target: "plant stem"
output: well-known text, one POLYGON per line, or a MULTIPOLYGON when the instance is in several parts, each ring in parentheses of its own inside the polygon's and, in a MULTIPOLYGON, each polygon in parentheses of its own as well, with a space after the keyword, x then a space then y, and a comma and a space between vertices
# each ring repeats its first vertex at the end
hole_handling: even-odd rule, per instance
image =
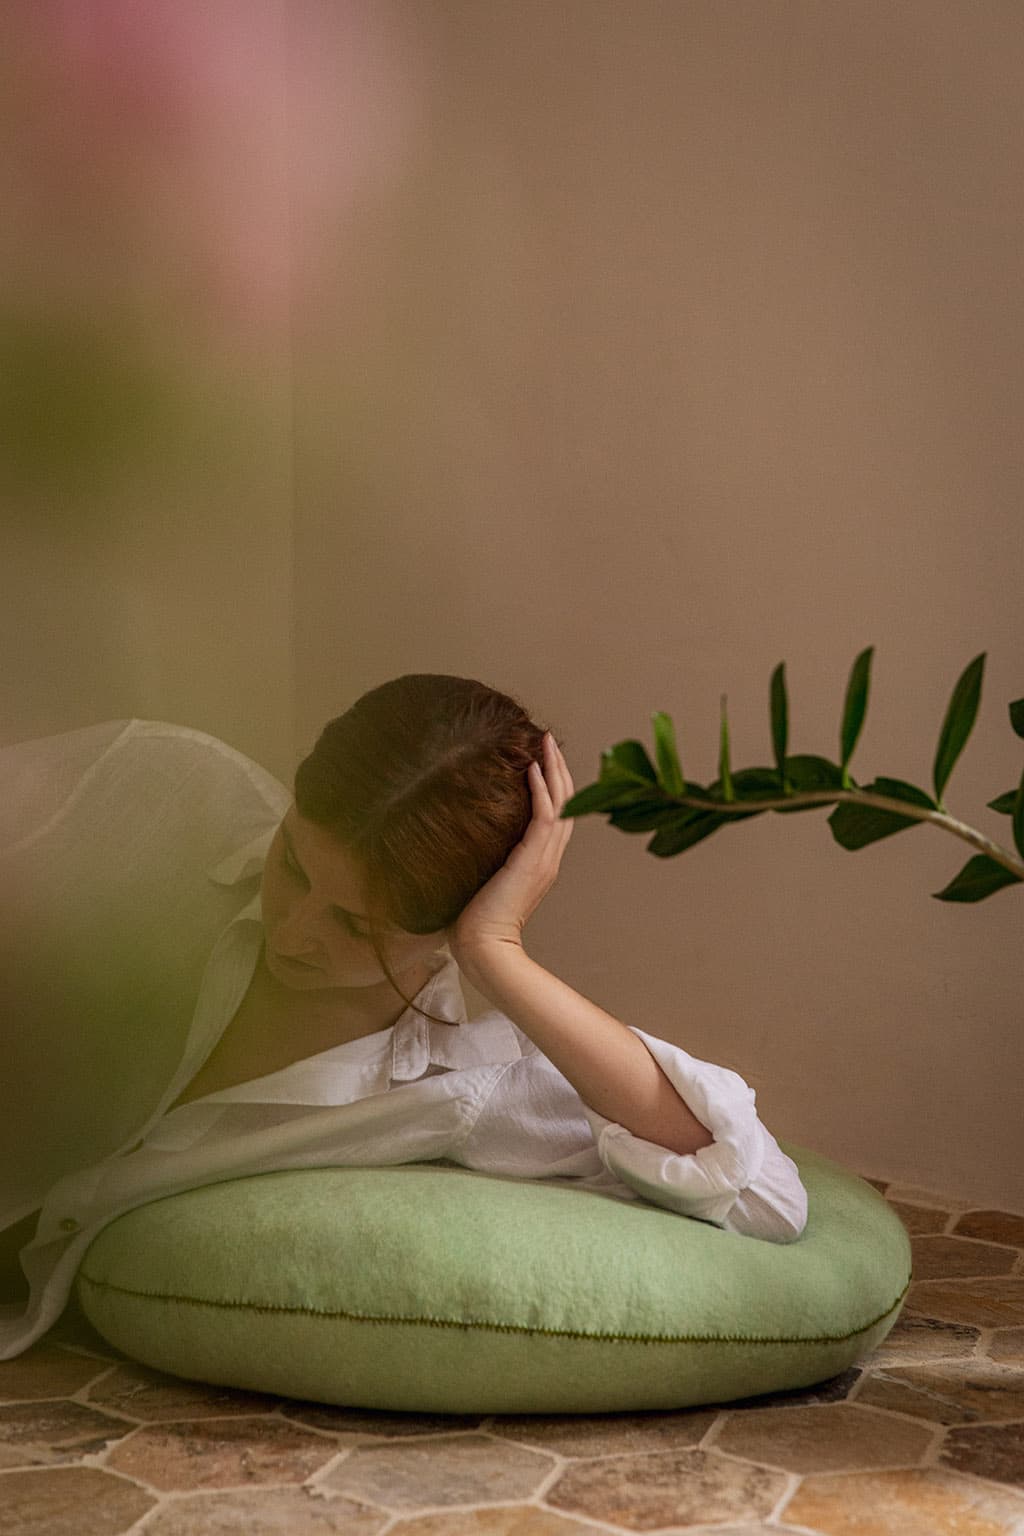
POLYGON ((946 813, 867 791, 822 790, 796 792, 787 796, 769 799, 750 796, 730 802, 716 799, 701 800, 685 795, 671 798, 677 803, 707 812, 713 808, 714 814, 742 814, 753 809, 760 811, 794 806, 846 802, 862 804, 893 812, 903 817, 931 822, 958 836, 1019 877, 1024 879, 1024 862, 977 830, 946 813))

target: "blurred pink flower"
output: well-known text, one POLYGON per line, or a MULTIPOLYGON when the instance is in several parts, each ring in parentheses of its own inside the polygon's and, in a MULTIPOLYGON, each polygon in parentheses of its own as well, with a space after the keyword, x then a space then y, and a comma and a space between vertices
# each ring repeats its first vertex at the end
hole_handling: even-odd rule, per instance
MULTIPOLYGON (((12 145, 4 154, 17 208, 0 261, 13 265, 44 294, 56 291, 77 305, 98 298, 130 306, 146 326, 199 327, 235 346, 266 339, 268 328, 284 327, 294 287, 339 280, 338 256, 361 202, 391 195, 407 173, 421 107, 421 55, 396 43, 391 7, 364 0, 37 0, 8 10, 1 23, 14 93, 5 110, 12 145)), ((397 11, 402 26, 411 25, 410 13, 397 11)))

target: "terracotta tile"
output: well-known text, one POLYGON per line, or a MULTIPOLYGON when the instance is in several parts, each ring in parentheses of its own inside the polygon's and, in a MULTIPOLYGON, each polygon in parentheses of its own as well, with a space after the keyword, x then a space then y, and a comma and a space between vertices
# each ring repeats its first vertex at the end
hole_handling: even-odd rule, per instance
POLYGON ((132 1418, 146 1421, 200 1418, 235 1414, 253 1416, 262 1410, 272 1414, 284 1400, 279 1397, 190 1381, 168 1375, 134 1362, 119 1366, 88 1392, 88 1402, 109 1407, 132 1418))
POLYGON ((156 1498, 134 1484, 96 1468, 69 1467, 58 1469, 7 1473, 2 1480, 3 1497, 0 1501, 0 1536, 119 1536, 156 1504, 156 1498))
POLYGON ((919 1234, 942 1233, 949 1219, 949 1214, 944 1210, 889 1200, 891 1207, 901 1219, 910 1234, 919 1234))
POLYGON ((914 1464, 921 1460, 934 1439, 929 1429, 856 1404, 840 1403, 832 1405, 764 1410, 758 1413, 730 1416, 714 1442, 717 1449, 796 1472, 809 1472, 914 1464))
POLYGON ((937 1358, 964 1358, 972 1356, 981 1334, 980 1329, 927 1317, 919 1316, 903 1311, 888 1335, 864 1362, 866 1368, 873 1369, 891 1363, 900 1363, 937 1358))
POLYGON ((45 1400, 0 1408, 0 1467, 25 1467, 33 1465, 56 1465, 79 1460, 85 1455, 102 1451, 113 1441, 131 1433, 135 1426, 90 1408, 65 1400, 45 1400))
POLYGON ((400 1519, 389 1528, 388 1536, 607 1536, 607 1529, 570 1519, 535 1505, 520 1504, 498 1508, 437 1513, 400 1519))
POLYGON ((986 1349, 987 1356, 996 1362, 1024 1366, 1024 1327, 995 1330, 991 1336, 986 1349))
POLYGON ((787 1536, 788 1532, 795 1536, 806 1536, 806 1528, 799 1532, 792 1526, 775 1524, 767 1525, 761 1522, 738 1525, 693 1526, 687 1525, 679 1536, 787 1536))
POLYGON ((547 1505, 638 1531, 698 1523, 763 1520, 772 1510, 787 1485, 785 1474, 731 1460, 711 1451, 681 1450, 580 1461, 569 1466, 543 1496, 547 1505))
POLYGON ((814 1386, 764 1394, 753 1397, 733 1400, 721 1406, 730 1411, 742 1408, 767 1408, 808 1405, 835 1402, 844 1400, 861 1377, 861 1367, 851 1367, 845 1371, 814 1386))
POLYGON ((872 1373, 858 1396, 858 1402, 916 1416, 941 1424, 956 1424, 1024 1418, 1024 1373, 1015 1372, 981 1359, 967 1363, 947 1362, 942 1365, 907 1367, 872 1373))
POLYGON ((145 1524, 145 1536, 319 1536, 378 1536, 390 1518, 385 1512, 358 1505, 347 1499, 323 1499, 307 1488, 267 1489, 196 1495, 170 1501, 145 1524))
POLYGON ((297 1400, 285 1400, 281 1402, 280 1412, 290 1420, 314 1428, 345 1436, 407 1437, 478 1428, 486 1416, 361 1409, 297 1400))
POLYGON ((159 1489, 222 1488, 256 1483, 301 1483, 337 1454, 337 1446, 327 1438, 309 1433, 274 1416, 167 1423, 134 1430, 130 1436, 107 1457, 106 1465, 144 1480, 159 1489))
POLYGON ((982 1327, 1006 1327, 1024 1324, 1024 1277, 1009 1275, 957 1281, 925 1281, 912 1284, 906 1303, 906 1311, 982 1327))
POLYGON ((489 1432, 509 1440, 533 1445, 566 1457, 593 1457, 603 1454, 619 1454, 695 1446, 718 1417, 715 1409, 584 1415, 520 1415, 494 1416, 488 1427, 489 1432))
POLYGON ((1024 1515, 1024 1498, 938 1469, 918 1470, 902 1469, 875 1473, 867 1472, 805 1478, 783 1511, 786 1521, 828 1536, 1019 1536, 1024 1515))
POLYGON ((529 1498, 551 1472, 555 1462, 542 1453, 477 1434, 442 1436, 402 1443, 364 1444, 356 1446, 318 1485, 361 1502, 377 1504, 397 1510, 426 1505, 465 1504, 529 1498))
POLYGON ((693 1526, 687 1525, 681 1536, 787 1536, 788 1532, 795 1536, 806 1536, 806 1528, 799 1532, 792 1526, 775 1524, 767 1525, 761 1522, 737 1525, 693 1526))
POLYGON ((911 1239, 913 1275, 916 1281, 938 1278, 958 1278, 1008 1274, 1013 1270, 1018 1254, 1017 1249, 954 1236, 929 1236, 915 1236, 911 1239))
POLYGON ((993 1242, 1002 1243, 1024 1248, 1024 1215, 994 1210, 971 1210, 961 1216, 953 1229, 955 1233, 993 1242))
POLYGON ((37 1345, 12 1360, 0 1363, 0 1402, 40 1398, 69 1396, 80 1390, 90 1381, 111 1368, 111 1363, 73 1354, 42 1339, 37 1345))
POLYGON ((1024 1487, 1024 1423, 977 1426, 950 1429, 940 1453, 940 1460, 960 1471, 1024 1487))

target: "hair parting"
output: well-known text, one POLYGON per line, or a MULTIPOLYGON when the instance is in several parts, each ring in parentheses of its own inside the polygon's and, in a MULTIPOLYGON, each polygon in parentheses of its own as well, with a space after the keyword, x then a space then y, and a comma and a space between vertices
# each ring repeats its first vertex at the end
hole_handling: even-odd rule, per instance
MULTIPOLYGON (((360 862, 365 878, 369 940, 388 982, 408 1006, 417 1006, 401 990, 388 962, 381 936, 387 922, 413 934, 431 934, 448 928, 524 836, 533 810, 527 770, 533 761, 543 764, 544 727, 533 721, 517 698, 461 676, 407 674, 370 690, 323 728, 311 753, 298 764, 293 791, 299 814, 330 832, 360 862)), ((452 1022, 418 1009, 435 1022, 452 1022)))

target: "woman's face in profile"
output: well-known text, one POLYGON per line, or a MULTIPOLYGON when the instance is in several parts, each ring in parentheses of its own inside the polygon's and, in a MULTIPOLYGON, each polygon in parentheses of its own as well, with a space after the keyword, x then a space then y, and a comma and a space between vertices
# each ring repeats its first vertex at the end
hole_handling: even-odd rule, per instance
MULTIPOLYGON (((387 980, 368 939, 369 926, 365 914, 362 871, 355 859, 323 829, 301 818, 293 803, 280 824, 269 847, 260 891, 266 946, 266 966, 279 981, 296 990, 370 987, 387 980)), ((401 985, 403 972, 418 970, 444 941, 444 932, 416 936, 390 926, 381 937, 388 962, 401 985)))

